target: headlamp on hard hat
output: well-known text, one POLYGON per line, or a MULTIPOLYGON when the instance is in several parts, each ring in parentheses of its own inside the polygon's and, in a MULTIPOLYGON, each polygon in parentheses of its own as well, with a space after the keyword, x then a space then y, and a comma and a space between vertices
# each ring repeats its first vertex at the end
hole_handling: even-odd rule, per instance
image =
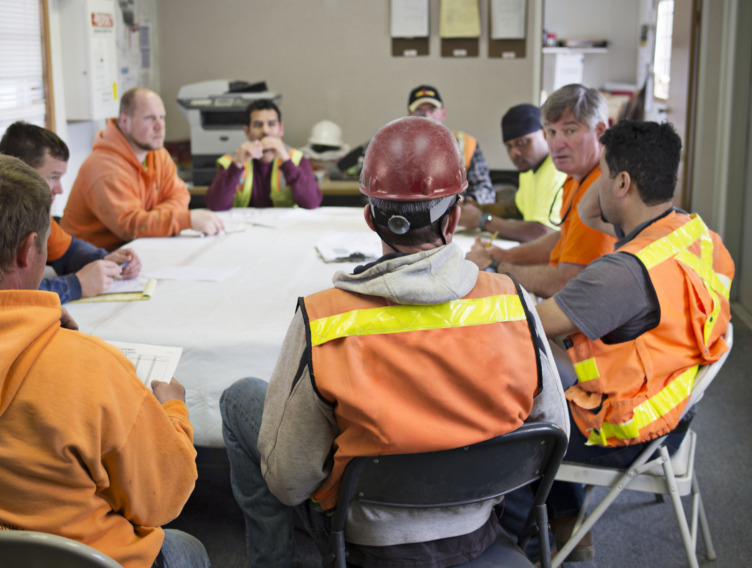
POLYGON ((372 206, 371 209, 374 221, 378 225, 383 226, 387 226, 392 233, 398 235, 402 235, 411 230, 416 229, 430 225, 440 220, 452 210, 457 205, 461 198, 459 195, 445 197, 428 210, 406 213, 385 212, 372 206))

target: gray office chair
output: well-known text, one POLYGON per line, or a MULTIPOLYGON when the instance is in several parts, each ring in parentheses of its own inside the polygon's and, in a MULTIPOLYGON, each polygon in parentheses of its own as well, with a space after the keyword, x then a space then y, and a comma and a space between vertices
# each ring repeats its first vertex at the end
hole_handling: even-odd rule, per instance
POLYGON ((32 531, 10 530, 0 530, 0 567, 9 568, 122 568, 119 563, 93 548, 76 541, 56 535, 32 531))
MULTIPOLYGON (((676 452, 670 457, 664 444, 665 436, 651 441, 629 467, 624 469, 594 466, 577 463, 563 462, 556 475, 556 480, 586 484, 585 499, 570 539, 557 553, 551 565, 555 568, 561 565, 569 554, 624 489, 670 496, 689 564, 693 568, 698 568, 696 550, 698 521, 706 551, 707 558, 712 561, 716 556, 713 546, 697 479, 694 470, 694 460, 697 443, 696 433, 690 429, 676 452), (585 519, 588 502, 595 486, 612 488, 585 519), (691 525, 687 521, 680 497, 692 493, 692 506, 691 525)), ((691 395, 685 409, 684 414, 698 402, 727 359, 733 344, 733 326, 729 324, 725 337, 729 349, 718 361, 702 367, 695 378, 691 395)))
POLYGON ((347 567, 347 537, 345 527, 351 501, 383 506, 416 508, 456 506, 474 503, 498 497, 540 479, 534 503, 527 520, 526 528, 518 543, 503 533, 480 557, 462 565, 468 568, 499 566, 510 568, 534 566, 522 551, 531 535, 537 532, 541 543, 542 567, 550 567, 550 548, 548 538, 548 523, 545 501, 566 448, 567 436, 559 427, 548 423, 531 423, 505 435, 467 447, 435 452, 365 457, 352 460, 346 468, 333 520, 330 542, 331 559, 337 568, 347 567))

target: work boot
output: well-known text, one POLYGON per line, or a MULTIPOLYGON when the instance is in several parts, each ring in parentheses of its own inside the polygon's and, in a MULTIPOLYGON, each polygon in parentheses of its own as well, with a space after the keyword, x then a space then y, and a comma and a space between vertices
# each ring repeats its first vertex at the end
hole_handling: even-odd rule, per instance
MULTIPOLYGON (((576 516, 567 516, 550 520, 550 526, 553 533, 557 549, 563 548, 570 538, 572 534, 577 518, 576 516)), ((585 562, 594 559, 594 546, 592 532, 588 531, 581 540, 565 559, 565 562, 585 562)))

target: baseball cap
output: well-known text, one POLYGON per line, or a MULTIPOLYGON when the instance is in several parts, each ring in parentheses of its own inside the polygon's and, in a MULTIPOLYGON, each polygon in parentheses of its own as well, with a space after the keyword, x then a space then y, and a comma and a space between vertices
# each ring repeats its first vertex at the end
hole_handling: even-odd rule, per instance
POLYGON ((424 103, 430 103, 439 108, 443 108, 443 103, 438 91, 435 87, 425 85, 421 85, 411 90, 408 101, 408 111, 413 112, 419 106, 424 103))

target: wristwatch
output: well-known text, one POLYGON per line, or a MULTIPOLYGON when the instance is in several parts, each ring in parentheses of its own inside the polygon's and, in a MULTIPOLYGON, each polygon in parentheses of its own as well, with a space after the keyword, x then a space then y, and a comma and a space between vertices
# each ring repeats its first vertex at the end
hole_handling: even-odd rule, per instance
POLYGON ((488 267, 486 267, 485 271, 488 272, 492 272, 496 273, 498 271, 498 267, 500 263, 500 262, 496 260, 492 260, 488 267))
POLYGON ((479 218, 479 229, 481 230, 485 230, 487 224, 492 220, 492 216, 490 213, 486 212, 481 212, 479 218))

